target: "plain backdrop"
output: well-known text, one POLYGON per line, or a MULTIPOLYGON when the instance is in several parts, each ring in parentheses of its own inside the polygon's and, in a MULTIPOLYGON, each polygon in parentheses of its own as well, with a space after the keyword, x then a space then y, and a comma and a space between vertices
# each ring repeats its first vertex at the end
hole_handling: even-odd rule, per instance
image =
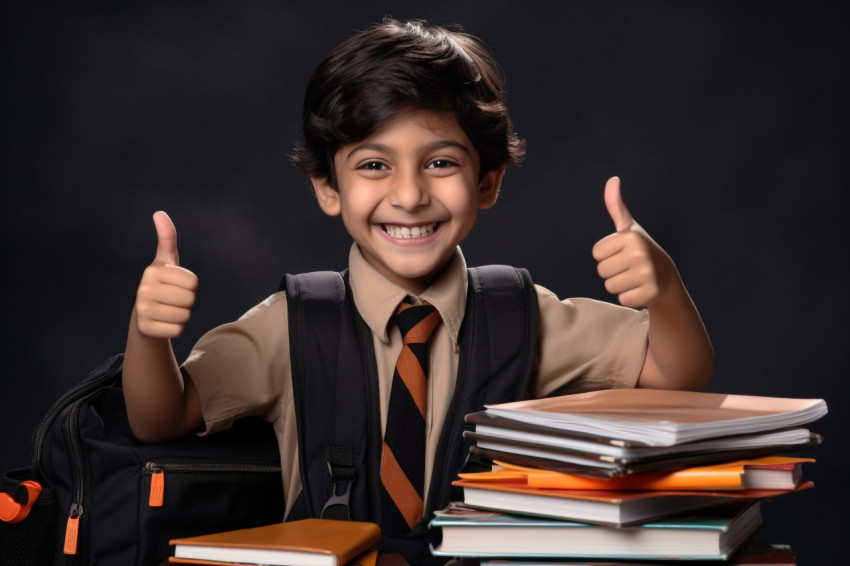
POLYGON ((386 2, 339 1, 6 3, 2 10, 2 78, 0 110, 2 149, 2 381, 0 471, 28 463, 30 432, 55 398, 108 356, 122 350, 137 283, 156 248, 151 213, 166 209, 176 222, 181 263, 200 276, 200 293, 191 323, 174 347, 181 360, 204 330, 233 319, 274 291, 283 273, 345 268, 350 240, 337 219, 325 217, 314 203, 308 182, 289 164, 288 154, 298 138, 302 92, 315 65, 340 40, 388 15, 462 26, 488 43, 500 63, 516 128, 529 144, 527 160, 506 173, 498 205, 483 213, 463 248, 469 264, 505 263, 529 268, 535 280, 562 295, 609 299, 596 275, 590 247, 614 229, 601 200, 604 183, 612 174, 622 177, 624 197, 634 216, 674 258, 711 335, 718 363, 709 391, 827 399, 831 414, 810 427, 824 436, 824 445, 804 453, 819 460, 804 469, 817 488, 767 502, 765 539, 792 545, 802 565, 829 564, 841 552, 848 500, 847 411, 848 345, 847 231, 850 134, 850 46, 847 11, 839 2, 516 1, 386 2))

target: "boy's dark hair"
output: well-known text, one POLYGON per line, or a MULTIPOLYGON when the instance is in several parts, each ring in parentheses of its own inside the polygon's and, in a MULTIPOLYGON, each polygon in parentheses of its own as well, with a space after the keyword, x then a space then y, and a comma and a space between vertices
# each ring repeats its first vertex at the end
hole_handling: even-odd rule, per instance
POLYGON ((431 25, 423 20, 401 21, 386 17, 382 23, 354 35, 340 44, 318 65, 307 87, 303 111, 303 139, 295 148, 292 161, 305 175, 325 178, 337 189, 332 157, 341 145, 362 140, 370 135, 385 121, 406 108, 419 108, 452 113, 478 152, 481 160, 481 174, 497 169, 504 163, 517 164, 524 155, 525 143, 514 133, 496 63, 485 45, 478 39, 465 33, 431 25))

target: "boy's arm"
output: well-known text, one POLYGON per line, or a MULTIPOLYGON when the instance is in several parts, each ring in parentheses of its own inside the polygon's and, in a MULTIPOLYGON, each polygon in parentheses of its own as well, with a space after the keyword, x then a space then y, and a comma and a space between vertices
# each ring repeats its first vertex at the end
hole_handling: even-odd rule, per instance
POLYGON ((598 273, 605 281, 606 290, 617 295, 621 304, 634 308, 647 307, 650 319, 647 355, 638 380, 638 387, 674 389, 699 389, 707 384, 713 372, 714 360, 712 347, 701 319, 670 257, 633 219, 621 198, 619 178, 613 177, 605 186, 605 202, 617 231, 597 243, 593 249, 593 254, 598 263, 598 273))
POLYGON ((165 212, 156 212, 154 218, 158 239, 157 253, 154 261, 145 271, 139 286, 129 328, 123 367, 123 386, 129 421, 133 432, 139 440, 150 442, 172 438, 198 428, 203 422, 198 394, 191 380, 180 369, 173 352, 170 339, 179 336, 190 316, 198 281, 194 274, 179 266, 174 225, 165 212))

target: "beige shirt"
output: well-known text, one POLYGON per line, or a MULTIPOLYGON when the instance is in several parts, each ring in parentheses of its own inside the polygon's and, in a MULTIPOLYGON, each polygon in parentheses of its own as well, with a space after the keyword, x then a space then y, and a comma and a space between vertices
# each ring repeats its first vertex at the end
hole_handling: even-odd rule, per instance
MULTIPOLYGON (((215 328, 201 338, 183 365, 198 389, 207 433, 228 428, 234 420, 247 415, 260 415, 274 424, 279 444, 287 514, 301 490, 289 349, 288 317, 285 292, 275 293, 234 322, 215 328)), ((635 387, 647 351, 648 313, 589 299, 560 300, 551 292, 536 285, 539 310, 539 339, 536 369, 531 381, 531 394, 536 397, 609 388, 635 387)), ((426 487, 430 481, 431 470, 444 418, 454 390, 459 355, 458 335, 465 311, 467 288, 466 263, 459 248, 444 272, 418 299, 434 304, 443 319, 430 341, 426 454, 426 487)), ((349 255, 350 283, 356 307, 372 332, 378 372, 382 432, 385 423, 394 364, 401 348, 401 336, 395 324, 389 324, 396 306, 408 293, 381 275, 365 260, 355 244, 349 255)))

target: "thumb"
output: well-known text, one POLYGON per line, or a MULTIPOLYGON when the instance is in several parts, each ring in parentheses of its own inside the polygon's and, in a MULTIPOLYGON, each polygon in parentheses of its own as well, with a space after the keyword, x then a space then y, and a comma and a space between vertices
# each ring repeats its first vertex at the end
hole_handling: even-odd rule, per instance
POLYGON ((609 214, 614 222, 616 231, 620 232, 629 229, 634 222, 631 214, 623 201, 621 194, 619 177, 612 177, 607 181, 604 192, 604 200, 609 214))
POLYGON ((157 211, 153 216, 158 241, 155 259, 163 262, 167 264, 179 265, 179 257, 177 247, 177 240, 176 229, 170 217, 163 211, 157 211))

